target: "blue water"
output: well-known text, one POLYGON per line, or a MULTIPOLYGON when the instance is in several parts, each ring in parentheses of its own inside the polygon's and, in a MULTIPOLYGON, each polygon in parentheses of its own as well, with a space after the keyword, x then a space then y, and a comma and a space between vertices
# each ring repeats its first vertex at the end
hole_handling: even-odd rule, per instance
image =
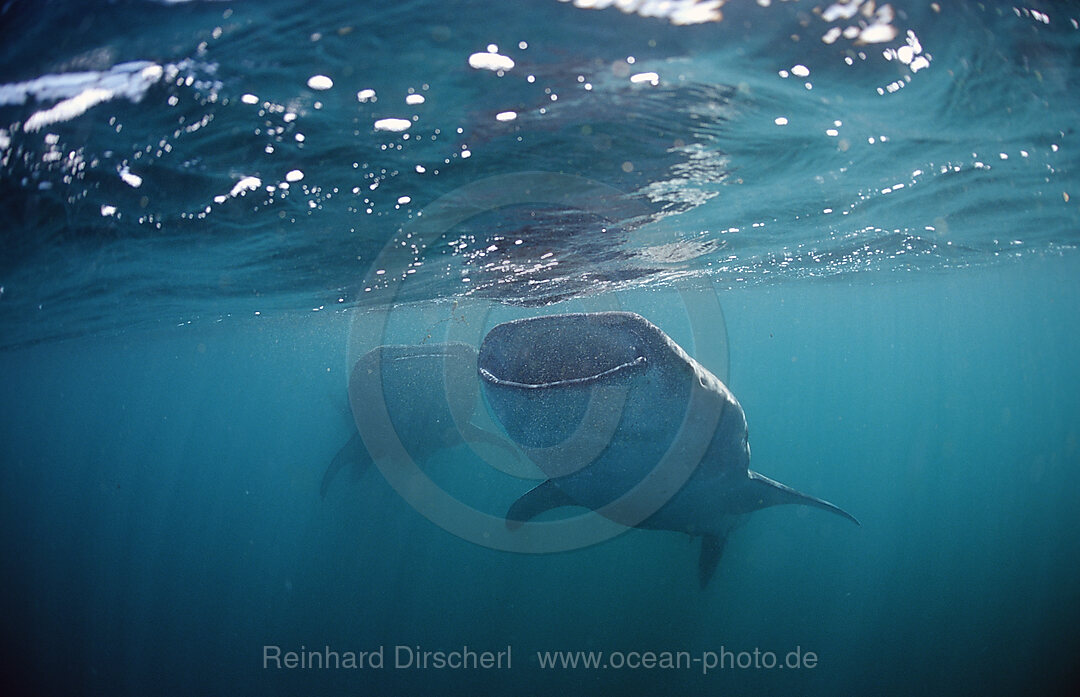
MULTIPOLYGON (((894 3, 879 6, 804 2, 632 3, 637 13, 551 0, 454 4, 415 2, 82 2, 0 5, 0 489, 6 694, 974 694, 1071 693, 1076 684, 1080 477, 1080 253, 1078 154, 1080 14, 1071 4, 894 3), (348 368, 375 343, 462 340, 476 345, 494 322, 533 314, 617 307, 645 314, 729 385, 748 415, 753 469, 850 510, 863 526, 799 506, 761 510, 731 536, 714 580, 697 587, 697 547, 682 533, 640 530, 559 554, 516 554, 444 529, 373 469, 336 479, 324 500, 318 490, 326 466, 355 430, 345 397, 348 368), (774 652, 782 658, 797 647, 818 657, 813 669, 542 669, 537 651, 774 652), (394 669, 394 648, 513 650, 510 669, 394 669), (357 670, 264 668, 266 645, 292 650, 385 651, 385 667, 357 670), (405 119, 407 131, 384 130, 384 119, 405 119)), ((531 484, 500 471, 494 450, 448 448, 427 469, 445 491, 495 516, 531 484)), ((476 423, 495 428, 481 402, 476 423)))

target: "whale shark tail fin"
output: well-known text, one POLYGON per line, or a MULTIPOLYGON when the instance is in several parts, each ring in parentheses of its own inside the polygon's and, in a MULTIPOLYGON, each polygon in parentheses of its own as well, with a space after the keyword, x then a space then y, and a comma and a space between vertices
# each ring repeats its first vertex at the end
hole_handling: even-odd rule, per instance
POLYGON ((832 512, 853 522, 857 525, 861 525, 856 518, 837 506, 824 500, 802 493, 794 489, 750 470, 748 483, 751 493, 750 504, 746 512, 780 504, 798 504, 811 506, 832 512))
POLYGON ((700 587, 704 589, 714 575, 726 543, 726 535, 713 535, 709 534, 702 537, 698 571, 700 587))
POLYGON ((359 433, 353 433, 352 437, 335 455, 325 472, 320 485, 320 496, 325 498, 330 485, 339 472, 347 466, 352 465, 355 480, 366 468, 367 464, 370 460, 359 433))

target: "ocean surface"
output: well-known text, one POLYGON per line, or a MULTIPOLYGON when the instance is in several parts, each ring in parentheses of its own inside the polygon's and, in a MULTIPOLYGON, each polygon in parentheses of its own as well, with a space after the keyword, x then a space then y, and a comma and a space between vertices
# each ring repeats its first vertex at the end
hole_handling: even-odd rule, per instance
MULTIPOLYGON (((1075 694, 1080 600, 1080 8, 1075 3, 577 0, 348 2, 0 2, 0 570, 5 663, 0 690, 11 695, 1075 694), (378 466, 343 469, 320 496, 324 472, 358 428, 347 397, 348 373, 360 355, 379 344, 479 343, 504 319, 605 309, 635 310, 656 324, 729 386, 747 413, 754 470, 850 510, 861 527, 814 509, 787 505, 756 512, 731 534, 714 579, 700 588, 697 541, 681 532, 631 529, 594 543, 542 549, 467 525, 473 513, 496 517, 540 479, 502 437, 484 396, 468 416, 493 442, 449 445, 420 465, 445 498, 420 496, 378 466), (358 668, 315 666, 332 654, 357 656, 358 668)), ((438 394, 414 385, 392 398, 436 404, 438 394)))

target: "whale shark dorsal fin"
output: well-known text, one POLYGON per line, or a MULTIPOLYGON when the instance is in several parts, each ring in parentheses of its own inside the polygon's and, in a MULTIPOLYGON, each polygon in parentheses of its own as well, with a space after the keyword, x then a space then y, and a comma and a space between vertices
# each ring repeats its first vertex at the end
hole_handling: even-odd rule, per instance
POLYGON ((707 534, 702 537, 701 549, 699 560, 699 582, 702 589, 706 587, 715 572, 723 552, 726 541, 726 536, 707 534))
POLYGON ((516 529, 529 520, 546 511, 565 506, 579 505, 565 494, 553 481, 549 479, 525 493, 511 504, 506 516, 506 526, 511 529, 516 529))
POLYGON ((365 469, 370 460, 359 433, 355 432, 344 446, 340 449, 332 460, 324 474, 320 487, 320 495, 324 499, 333 480, 341 470, 347 466, 351 465, 353 469, 354 479, 358 479, 365 469))

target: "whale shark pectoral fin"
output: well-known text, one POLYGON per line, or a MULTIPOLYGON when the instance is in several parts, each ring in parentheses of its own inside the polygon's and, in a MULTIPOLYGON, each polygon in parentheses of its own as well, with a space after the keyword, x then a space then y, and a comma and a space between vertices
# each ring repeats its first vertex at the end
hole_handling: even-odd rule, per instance
POLYGON ((479 427, 472 424, 467 424, 462 427, 462 435, 467 443, 484 443, 495 447, 501 450, 513 458, 515 462, 520 460, 519 452, 502 438, 479 427))
POLYGON ((700 587, 704 589, 708 584, 715 572, 724 549, 726 542, 726 536, 707 534, 702 537, 698 571, 700 587))
POLYGON ((553 481, 549 479, 525 493, 511 504, 506 516, 506 524, 509 529, 513 530, 518 528, 524 523, 544 512, 564 506, 578 505, 565 494, 553 481))
POLYGON ((320 488, 320 494, 324 499, 333 480, 342 469, 349 465, 353 466, 353 479, 358 479, 365 470, 370 460, 359 433, 354 433, 348 442, 340 449, 332 460, 323 476, 320 488))
POLYGON ((753 471, 748 471, 748 483, 750 498, 747 512, 775 505, 788 504, 799 504, 815 507, 835 513, 861 526, 858 520, 853 516, 837 506, 824 500, 802 493, 792 488, 770 479, 753 471))
POLYGON ((355 426, 354 418, 351 407, 346 395, 346 399, 344 402, 338 397, 336 392, 332 394, 328 392, 327 397, 327 401, 334 405, 334 409, 338 412, 342 419, 344 424, 346 424, 353 429, 355 426))

